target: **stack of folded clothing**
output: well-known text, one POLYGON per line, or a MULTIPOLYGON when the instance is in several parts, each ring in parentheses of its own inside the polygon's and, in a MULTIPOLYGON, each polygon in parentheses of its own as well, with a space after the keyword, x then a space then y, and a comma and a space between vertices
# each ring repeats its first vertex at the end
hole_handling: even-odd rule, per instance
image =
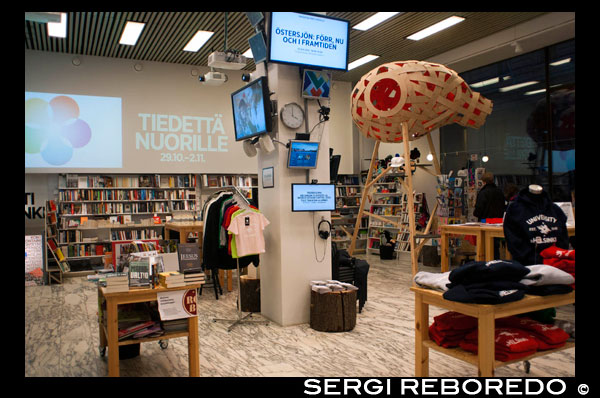
POLYGON ((571 292, 573 289, 575 278, 570 274, 558 268, 545 264, 534 264, 536 265, 525 266, 531 271, 519 282, 527 286, 526 294, 539 295, 543 296, 553 294, 563 294, 571 292))
MULTIPOLYGON (((508 327, 496 327, 495 332, 495 359, 503 362, 522 358, 534 354, 538 348, 538 344, 535 338, 525 331, 520 329, 508 327)), ((470 352, 477 353, 478 347, 478 331, 476 330, 467 335, 464 340, 460 342, 460 347, 465 350, 470 352)))
MULTIPOLYGON (((575 277, 575 250, 569 250, 561 249, 555 246, 551 246, 543 250, 540 254, 542 256, 544 264, 550 265, 564 271, 574 277, 575 277)), ((574 290, 575 286, 574 281, 571 286, 574 290)))
POLYGON ((565 345, 565 343, 570 336, 562 329, 556 325, 544 324, 527 317, 510 316, 512 317, 501 318, 496 320, 496 327, 506 327, 515 328, 529 333, 537 341, 539 350, 545 350, 559 348, 565 345))
POLYGON ((434 317, 434 321, 429 328, 429 337, 439 345, 446 348, 457 347, 467 334, 477 329, 478 322, 476 318, 452 311, 450 311, 434 317))
POLYGON ((458 302, 484 304, 497 304, 521 300, 524 296, 527 286, 519 282, 530 272, 530 269, 515 261, 493 260, 488 262, 478 261, 469 262, 450 272, 448 290, 442 295, 445 299, 458 302))

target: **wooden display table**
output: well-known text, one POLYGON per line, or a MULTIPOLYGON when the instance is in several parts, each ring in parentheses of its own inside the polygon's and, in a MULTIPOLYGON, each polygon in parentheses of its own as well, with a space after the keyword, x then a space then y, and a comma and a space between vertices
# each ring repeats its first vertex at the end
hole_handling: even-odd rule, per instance
POLYGON ((523 299, 510 303, 491 305, 461 303, 444 299, 440 291, 415 287, 410 288, 415 294, 415 377, 429 377, 429 348, 433 349, 477 366, 479 377, 493 377, 495 368, 522 361, 573 347, 574 343, 568 342, 560 349, 538 351, 533 355, 516 360, 504 362, 495 360, 495 319, 528 312, 575 303, 575 292, 558 295, 540 296, 526 295, 523 299), (438 307, 468 315, 478 319, 478 354, 474 354, 458 348, 442 348, 429 338, 429 305, 434 305, 438 307))
POLYGON ((119 346, 182 337, 188 337, 189 377, 199 377, 198 321, 196 316, 188 318, 188 330, 179 332, 167 333, 161 336, 148 338, 133 339, 118 341, 118 316, 117 305, 122 304, 138 303, 157 300, 157 293, 168 291, 195 289, 200 288, 201 284, 191 284, 184 287, 170 288, 159 287, 154 289, 146 288, 130 288, 129 292, 110 293, 106 293, 104 287, 98 287, 98 304, 101 306, 102 301, 106 299, 107 324, 103 325, 103 318, 101 315, 101 308, 99 308, 99 324, 100 350, 108 346, 108 372, 110 377, 119 377, 119 346))
MULTIPOLYGON (((493 238, 504 238, 504 231, 502 225, 494 224, 479 224, 465 224, 443 225, 440 227, 441 231, 440 243, 441 251, 441 272, 447 272, 449 269, 449 239, 450 235, 473 235, 477 237, 476 248, 476 252, 475 261, 490 261, 494 259, 493 238)), ((575 236, 575 227, 567 227, 568 235, 575 236)), ((510 253, 507 253, 508 257, 510 257, 510 253)))

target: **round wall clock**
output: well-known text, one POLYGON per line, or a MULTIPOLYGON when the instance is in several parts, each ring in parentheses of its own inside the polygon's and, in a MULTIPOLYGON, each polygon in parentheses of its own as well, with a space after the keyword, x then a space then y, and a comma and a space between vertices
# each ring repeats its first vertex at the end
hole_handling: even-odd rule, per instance
POLYGON ((302 108, 299 104, 293 102, 287 104, 283 106, 280 112, 280 116, 281 120, 285 126, 292 129, 296 129, 300 127, 304 121, 304 112, 302 108))

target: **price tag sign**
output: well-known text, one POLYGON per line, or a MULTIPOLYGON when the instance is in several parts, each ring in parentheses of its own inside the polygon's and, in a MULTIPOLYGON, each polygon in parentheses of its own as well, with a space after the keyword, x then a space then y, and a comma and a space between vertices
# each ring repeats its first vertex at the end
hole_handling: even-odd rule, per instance
POLYGON ((186 290, 176 290, 157 293, 158 307, 161 321, 186 318, 197 316, 197 312, 196 289, 190 289, 186 290))

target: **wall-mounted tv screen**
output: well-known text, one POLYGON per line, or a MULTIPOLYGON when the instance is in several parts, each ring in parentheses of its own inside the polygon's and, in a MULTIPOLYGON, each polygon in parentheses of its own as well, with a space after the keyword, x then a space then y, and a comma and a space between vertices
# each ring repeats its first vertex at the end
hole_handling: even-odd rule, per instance
POLYGON ((269 62, 284 63, 311 67, 346 71, 348 63, 349 39, 349 21, 318 14, 291 12, 271 12, 269 19, 269 44, 268 48, 269 62))
POLYGON ((288 157, 288 168, 298 168, 305 169, 316 168, 319 148, 319 142, 291 140, 288 157))
POLYGON ((330 71, 321 71, 305 69, 303 75, 302 97, 312 99, 328 99, 330 96, 330 91, 332 75, 330 71))
POLYGON ((242 141, 266 133, 271 130, 272 123, 271 122, 270 99, 268 86, 266 77, 260 77, 231 94, 234 121, 235 137, 236 141, 242 141))
POLYGON ((291 187, 292 189, 292 212, 313 211, 335 211, 336 198, 335 193, 335 184, 299 184, 293 183, 291 187))

